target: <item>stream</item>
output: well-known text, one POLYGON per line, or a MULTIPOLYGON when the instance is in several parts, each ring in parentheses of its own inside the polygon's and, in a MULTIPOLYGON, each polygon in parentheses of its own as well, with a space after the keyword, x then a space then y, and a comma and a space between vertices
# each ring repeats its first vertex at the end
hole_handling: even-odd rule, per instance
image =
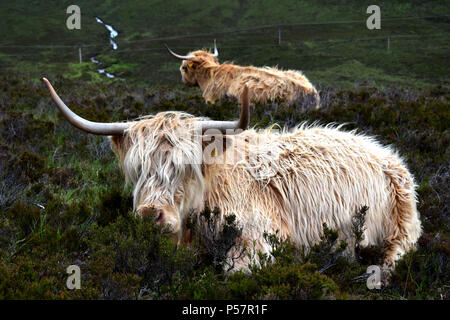
MULTIPOLYGON (((113 50, 117 50, 118 46, 114 39, 118 36, 118 32, 110 25, 104 23, 100 18, 96 17, 95 16, 96 21, 101 24, 110 32, 109 37, 109 42, 112 47, 113 50)), ((108 72, 106 72, 105 68, 100 68, 96 70, 101 74, 105 74, 108 78, 115 78, 117 77, 113 74, 108 72)), ((97 56, 90 57, 90 61, 100 66, 101 64, 102 63, 98 60, 94 58, 97 56)))

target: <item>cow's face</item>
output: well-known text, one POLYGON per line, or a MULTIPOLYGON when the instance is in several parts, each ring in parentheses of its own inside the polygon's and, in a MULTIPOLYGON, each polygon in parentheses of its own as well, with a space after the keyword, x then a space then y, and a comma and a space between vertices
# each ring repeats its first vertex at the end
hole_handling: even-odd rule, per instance
POLYGON ((181 65, 180 70, 182 77, 182 81, 188 86, 192 87, 199 86, 199 80, 204 76, 207 71, 207 68, 218 64, 218 59, 214 57, 209 53, 205 51, 196 51, 189 54, 195 57, 189 60, 183 60, 181 65))
POLYGON ((167 226, 169 231, 177 234, 182 227, 186 216, 192 209, 197 211, 203 206, 204 184, 202 170, 203 156, 202 135, 210 136, 209 129, 224 133, 230 130, 244 130, 248 127, 249 115, 248 87, 244 86, 241 115, 239 121, 209 121, 179 112, 163 112, 137 121, 127 122, 105 123, 93 122, 76 115, 61 99, 47 79, 43 78, 57 107, 73 126, 88 133, 106 136, 110 136, 113 148, 119 159, 127 181, 133 185, 134 209, 137 213, 143 215, 155 211, 157 224, 167 226))
POLYGON ((141 216, 154 215, 156 223, 162 226, 165 231, 179 234, 183 226, 184 220, 190 211, 198 209, 203 204, 203 180, 201 168, 202 146, 189 135, 189 120, 173 119, 158 115, 153 118, 137 122, 122 136, 111 137, 113 148, 119 159, 127 181, 133 186, 134 208, 136 213, 141 216))
POLYGON ((196 75, 195 70, 198 66, 199 65, 193 62, 194 61, 187 60, 183 60, 180 69, 181 74, 183 83, 189 87, 193 87, 198 86, 198 82, 196 78, 196 75))

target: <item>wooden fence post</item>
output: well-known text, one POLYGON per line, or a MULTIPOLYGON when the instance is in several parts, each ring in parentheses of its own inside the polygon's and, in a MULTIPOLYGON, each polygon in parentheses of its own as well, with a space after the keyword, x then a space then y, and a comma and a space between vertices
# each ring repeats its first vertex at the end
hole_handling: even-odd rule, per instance
POLYGON ((281 45, 281 27, 282 26, 278 25, 278 45, 281 45))
POLYGON ((82 45, 80 43, 78 46, 79 60, 79 64, 82 64, 82 48, 81 50, 82 45))

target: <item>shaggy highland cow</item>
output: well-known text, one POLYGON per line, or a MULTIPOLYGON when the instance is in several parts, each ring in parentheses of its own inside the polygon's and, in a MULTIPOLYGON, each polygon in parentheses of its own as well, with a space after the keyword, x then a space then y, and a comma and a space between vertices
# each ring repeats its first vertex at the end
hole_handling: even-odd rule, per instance
POLYGON ((214 41, 214 53, 210 53, 202 50, 190 52, 185 56, 179 55, 175 53, 166 46, 170 54, 178 59, 183 60, 180 69, 182 77, 182 81, 188 86, 199 86, 203 94, 205 101, 213 103, 218 99, 225 96, 231 96, 240 100, 244 85, 248 85, 250 101, 257 101, 264 105, 269 100, 284 99, 288 104, 297 103, 302 106, 302 109, 316 109, 320 107, 320 97, 316 89, 301 72, 293 70, 283 71, 275 68, 267 67, 258 68, 253 66, 240 66, 229 63, 219 64, 218 59, 218 50, 214 41))
MULTIPOLYGON (((367 205, 363 246, 374 245, 385 246, 385 270, 393 269, 396 260, 415 245, 421 233, 421 225, 416 207, 415 184, 401 158, 390 148, 381 146, 374 138, 331 127, 302 126, 280 132, 267 129, 260 132, 247 128, 249 120, 248 89, 243 87, 241 116, 238 121, 212 121, 178 112, 163 112, 138 121, 122 123, 97 123, 88 121, 74 114, 60 99, 48 81, 44 78, 55 103, 70 123, 81 130, 98 135, 109 135, 127 180, 133 186, 134 208, 137 215, 155 214, 156 223, 167 227, 180 242, 187 238, 186 219, 193 212, 201 212, 205 206, 219 208, 222 215, 234 214, 243 231, 238 242, 270 254, 270 245, 262 234, 279 232, 280 237, 289 238, 299 246, 310 247, 319 241, 323 233, 323 223, 338 231, 340 238, 353 243, 352 218, 361 206, 367 205)), ((235 263, 238 269, 247 268, 250 258, 246 256, 235 263)))

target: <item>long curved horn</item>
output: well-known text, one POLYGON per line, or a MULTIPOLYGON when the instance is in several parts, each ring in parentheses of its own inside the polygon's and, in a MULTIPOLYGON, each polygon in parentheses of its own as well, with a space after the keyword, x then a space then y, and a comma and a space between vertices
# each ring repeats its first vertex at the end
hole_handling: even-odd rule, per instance
POLYGON ((250 112, 248 94, 248 88, 245 84, 241 97, 241 108, 240 119, 236 121, 204 121, 200 122, 202 129, 202 133, 210 129, 214 129, 219 130, 223 133, 227 133, 227 130, 237 130, 239 129, 246 130, 248 127, 250 119, 250 112))
POLYGON ((214 52, 211 56, 215 58, 217 58, 219 54, 217 48, 216 43, 216 39, 214 39, 214 52))
POLYGON ((185 56, 179 55, 173 52, 167 45, 168 44, 164 44, 167 49, 172 56, 181 60, 190 60, 194 58, 196 57, 191 55, 189 56, 185 56))
POLYGON ((42 79, 46 84, 50 92, 52 99, 58 108, 62 113, 67 120, 74 126, 79 129, 86 132, 98 135, 123 135, 124 131, 131 125, 128 123, 104 123, 92 122, 85 119, 79 116, 69 109, 66 105, 57 94, 52 86, 48 80, 44 77, 42 79))

